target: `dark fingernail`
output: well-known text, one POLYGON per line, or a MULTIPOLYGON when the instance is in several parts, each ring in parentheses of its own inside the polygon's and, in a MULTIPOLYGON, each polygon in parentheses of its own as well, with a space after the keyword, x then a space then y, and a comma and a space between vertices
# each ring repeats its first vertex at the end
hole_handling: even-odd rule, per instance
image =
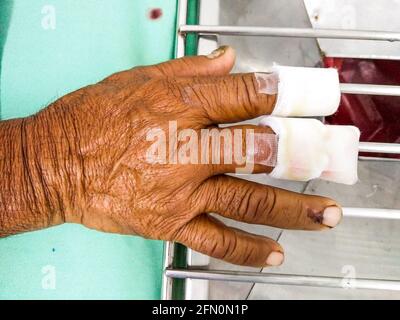
POLYGON ((226 51, 228 47, 229 46, 222 46, 213 51, 208 55, 206 57, 210 59, 214 59, 219 57, 223 55, 226 51))

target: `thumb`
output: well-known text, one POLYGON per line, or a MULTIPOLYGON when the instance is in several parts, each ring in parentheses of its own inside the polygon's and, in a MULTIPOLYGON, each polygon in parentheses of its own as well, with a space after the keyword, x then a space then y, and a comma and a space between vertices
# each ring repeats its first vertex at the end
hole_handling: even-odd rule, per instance
POLYGON ((216 76, 229 74, 234 65, 236 56, 233 48, 228 46, 222 46, 206 56, 190 56, 172 60, 152 66, 146 67, 152 76, 184 77, 201 76, 216 76))

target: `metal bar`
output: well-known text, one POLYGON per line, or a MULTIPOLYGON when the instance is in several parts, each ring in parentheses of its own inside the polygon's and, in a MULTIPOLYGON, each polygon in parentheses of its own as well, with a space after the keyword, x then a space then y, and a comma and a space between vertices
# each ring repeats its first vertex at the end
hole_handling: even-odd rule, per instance
MULTIPOLYGON (((164 254, 163 269, 165 270, 168 268, 172 268, 173 264, 174 256, 174 243, 168 241, 164 243, 164 254)), ((164 271, 162 278, 162 286, 161 299, 164 300, 172 300, 173 279, 170 279, 172 278, 166 276, 164 271)))
POLYGON ((393 55, 375 54, 369 53, 371 54, 352 53, 348 53, 338 52, 331 50, 327 51, 329 52, 325 52, 327 56, 331 57, 340 58, 346 58, 365 59, 386 60, 400 60, 400 56, 398 55, 393 55))
POLYGON ((360 142, 359 145, 359 152, 376 153, 398 154, 400 154, 400 144, 394 143, 386 143, 366 142, 360 142))
POLYGON ((186 24, 187 14, 187 0, 179 0, 178 2, 177 23, 178 32, 177 37, 176 52, 176 56, 177 58, 182 57, 185 55, 185 35, 179 32, 179 29, 181 25, 185 25, 186 24))
POLYGON ((390 85, 381 85, 361 84, 345 83, 341 83, 340 86, 341 93, 352 94, 376 95, 395 96, 400 96, 400 86, 390 85))
POLYGON ((359 278, 350 280, 345 278, 337 277, 298 275, 265 273, 213 270, 188 269, 167 269, 165 273, 167 277, 185 279, 200 279, 216 281, 224 281, 245 282, 281 285, 309 286, 314 287, 345 288, 349 288, 381 290, 385 290, 400 291, 400 281, 392 280, 371 279, 359 278))
POLYGON ((400 220, 400 210, 393 209, 373 208, 365 208, 349 207, 346 207, 342 208, 343 212, 343 216, 347 218, 358 218, 377 219, 381 219, 400 220))
POLYGON ((193 25, 188 25, 184 24, 180 25, 179 32, 183 34, 193 32, 203 34, 233 35, 238 36, 258 36, 281 37, 313 38, 347 39, 364 40, 393 41, 400 41, 400 32, 376 31, 346 30, 347 29, 325 29, 303 28, 283 28, 267 27, 243 26, 193 25))
POLYGON ((400 160, 400 158, 388 158, 378 157, 364 156, 360 156, 357 158, 361 161, 376 161, 393 162, 399 162, 400 160))

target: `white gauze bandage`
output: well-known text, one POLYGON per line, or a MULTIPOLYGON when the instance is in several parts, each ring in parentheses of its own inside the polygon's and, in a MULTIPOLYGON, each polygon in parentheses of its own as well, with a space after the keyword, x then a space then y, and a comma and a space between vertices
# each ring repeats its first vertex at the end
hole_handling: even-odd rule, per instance
POLYGON ((357 182, 358 147, 360 134, 359 129, 353 126, 347 126, 325 125, 318 120, 314 119, 279 118, 280 117, 267 116, 260 119, 260 125, 269 127, 276 133, 278 140, 278 144, 276 160, 276 164, 270 175, 275 178, 299 181, 307 181, 311 179, 318 178, 345 184, 353 184, 357 182))
POLYGON ((268 94, 277 94, 276 103, 272 115, 285 117, 290 116, 326 116, 335 113, 339 106, 341 95, 338 73, 336 69, 332 68, 310 68, 302 67, 274 66, 271 73, 254 73, 258 84, 258 92, 268 94))

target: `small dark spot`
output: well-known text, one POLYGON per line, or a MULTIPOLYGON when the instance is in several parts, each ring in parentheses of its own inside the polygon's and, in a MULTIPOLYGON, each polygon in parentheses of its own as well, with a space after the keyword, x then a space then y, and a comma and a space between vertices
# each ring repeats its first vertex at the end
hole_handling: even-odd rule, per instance
POLYGON ((52 248, 52 252, 55 252, 57 250, 54 248, 52 248))
POLYGON ((314 16, 314 20, 317 21, 319 20, 319 15, 317 14, 315 15, 314 16))
POLYGON ((307 208, 307 217, 311 219, 315 223, 322 224, 323 218, 323 212, 317 212, 309 208, 308 210, 307 208))
POLYGON ((162 9, 158 8, 154 8, 149 11, 149 17, 151 20, 155 20, 160 18, 162 15, 163 14, 162 9))

